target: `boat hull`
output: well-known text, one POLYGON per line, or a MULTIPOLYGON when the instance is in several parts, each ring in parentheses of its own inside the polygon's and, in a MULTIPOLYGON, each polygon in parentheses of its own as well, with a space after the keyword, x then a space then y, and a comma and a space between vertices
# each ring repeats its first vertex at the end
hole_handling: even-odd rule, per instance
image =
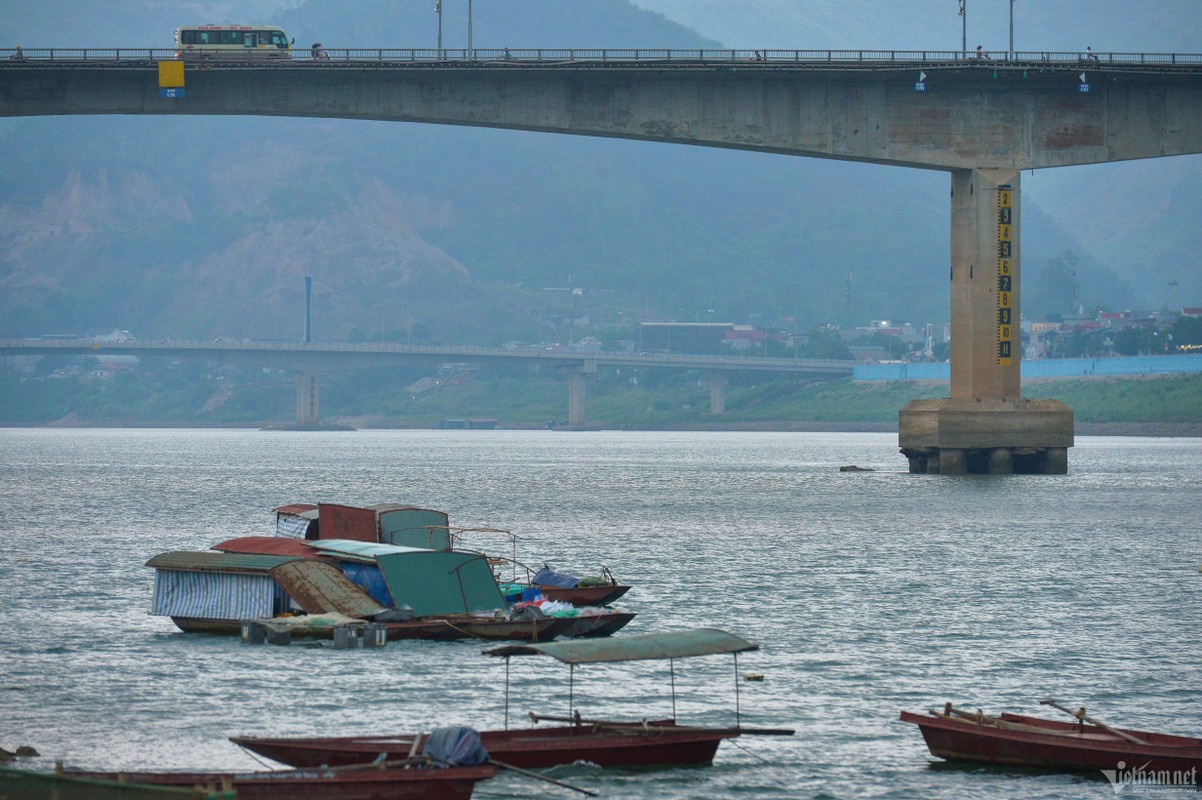
MULTIPOLYGON (((405 622, 385 623, 387 640, 392 641, 413 639, 439 641, 451 641, 468 640, 542 642, 550 641, 568 629, 575 620, 552 618, 515 621, 470 617, 421 618, 405 622)), ((233 620, 220 620, 178 617, 171 618, 181 631, 229 635, 241 635, 241 622, 233 620)), ((308 628, 298 626, 291 629, 293 637, 331 639, 334 627, 308 628)))
MULTIPOLYGON (((722 740, 740 736, 738 728, 707 729, 678 726, 662 721, 646 725, 596 726, 590 725, 487 731, 480 731, 481 742, 492 759, 507 765, 535 769, 583 762, 605 767, 706 765, 711 763, 722 740)), ((295 767, 333 766, 368 763, 384 752, 387 758, 404 758, 413 748, 413 735, 275 739, 252 737, 231 737, 231 741, 262 756, 295 767)), ((418 743, 419 752, 425 739, 418 743)))
POLYGON ((1053 721, 1013 714, 1003 714, 1000 719, 1022 729, 1012 729, 978 724, 970 720, 924 715, 903 711, 900 720, 918 725, 931 754, 948 760, 1072 771, 1139 769, 1145 773, 1202 771, 1202 740, 1140 731, 1123 731, 1147 742, 1143 745, 1135 744, 1095 726, 1053 721))
POLYGON ((613 612, 605 614, 583 615, 568 619, 572 623, 559 634, 567 638, 580 638, 609 636, 624 627, 633 620, 636 614, 625 612, 613 612))
POLYGON ((628 592, 631 586, 618 584, 568 588, 546 585, 535 586, 545 599, 570 603, 579 606, 602 606, 611 604, 628 592))
POLYGON ((496 767, 483 765, 474 767, 453 767, 442 769, 367 768, 351 770, 309 769, 240 773, 193 772, 101 772, 67 771, 69 776, 130 783, 182 787, 203 786, 220 788, 224 786, 232 787, 240 800, 424 800, 435 797, 445 800, 469 800, 478 781, 493 777, 496 767))

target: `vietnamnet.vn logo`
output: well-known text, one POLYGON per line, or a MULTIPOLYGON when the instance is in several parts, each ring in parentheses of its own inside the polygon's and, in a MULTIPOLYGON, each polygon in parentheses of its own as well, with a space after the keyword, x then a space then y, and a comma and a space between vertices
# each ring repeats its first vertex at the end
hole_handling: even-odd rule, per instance
POLYGON ((1141 766, 1128 768, 1124 761, 1118 761, 1115 769, 1106 769, 1100 770, 1110 782, 1116 795, 1128 790, 1135 794, 1166 794, 1198 791, 1198 770, 1195 766, 1187 770, 1147 770, 1150 761, 1141 766))

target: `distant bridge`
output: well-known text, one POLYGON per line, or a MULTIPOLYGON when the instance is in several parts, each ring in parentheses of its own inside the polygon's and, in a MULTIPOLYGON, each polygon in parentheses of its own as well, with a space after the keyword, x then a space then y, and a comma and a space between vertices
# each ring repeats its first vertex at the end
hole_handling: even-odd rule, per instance
POLYGON ((153 49, 0 51, 0 79, 0 116, 123 114, 255 115, 385 120, 635 139, 941 170, 951 177, 951 397, 911 403, 899 414, 899 443, 914 472, 1067 472, 1067 449, 1073 445, 1073 413, 1063 402, 1022 398, 1020 368, 1022 170, 1202 153, 1202 54, 1021 52, 1011 59, 987 59, 956 51, 656 50, 500 50, 337 50, 327 60, 308 58, 302 49, 283 59, 176 60, 174 51, 153 49))
POLYGON ((602 367, 632 367, 701 370, 709 372, 712 414, 724 414, 727 376, 732 371, 791 373, 841 377, 853 374, 854 361, 743 356, 715 356, 668 353, 583 353, 544 348, 517 348, 379 343, 341 344, 152 340, 77 339, 36 339, 0 340, 0 356, 57 355, 111 355, 201 359, 297 372, 297 424, 314 426, 318 421, 318 375, 323 372, 393 366, 418 360, 436 361, 452 359, 541 363, 553 367, 567 377, 569 392, 569 425, 577 427, 585 425, 586 378, 602 367))

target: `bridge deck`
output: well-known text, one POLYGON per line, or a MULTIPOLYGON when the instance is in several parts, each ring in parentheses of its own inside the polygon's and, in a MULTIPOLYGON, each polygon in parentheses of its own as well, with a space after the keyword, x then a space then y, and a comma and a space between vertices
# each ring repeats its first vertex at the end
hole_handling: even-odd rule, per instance
MULTIPOLYGON (((1011 60, 1001 53, 999 58, 978 59, 975 54, 956 51, 856 50, 832 51, 804 50, 548 49, 347 49, 324 49, 322 59, 314 58, 308 49, 295 49, 285 57, 188 56, 185 62, 219 68, 254 66, 258 68, 365 68, 369 67, 467 69, 504 68, 573 69, 666 69, 679 70, 729 68, 797 71, 862 70, 935 70, 975 68, 1059 71, 1088 70, 1124 73, 1202 73, 1202 54, 1150 53, 1097 53, 1090 57, 1078 52, 1017 52, 1011 60)), ((131 68, 177 58, 177 50, 161 48, 53 48, 45 49, 0 49, 0 68, 52 65, 66 68, 81 62, 131 68)))

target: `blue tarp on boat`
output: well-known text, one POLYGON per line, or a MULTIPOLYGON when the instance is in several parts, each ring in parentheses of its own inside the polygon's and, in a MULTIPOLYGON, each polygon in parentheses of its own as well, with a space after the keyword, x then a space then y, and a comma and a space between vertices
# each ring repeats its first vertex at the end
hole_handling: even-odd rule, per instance
POLYGON ((341 561, 339 566, 348 579, 362 588, 377 602, 386 608, 394 607, 394 600, 378 565, 357 562, 341 561))
POLYGON ((535 585, 544 585, 562 588, 574 588, 579 585, 580 579, 567 573, 559 572, 553 570, 546 565, 534 575, 532 582, 535 585))
POLYGON ((476 766, 487 762, 489 757, 487 751, 482 744, 480 735, 475 729, 464 726, 456 726, 435 729, 431 732, 423 749, 423 754, 441 766, 476 766))

